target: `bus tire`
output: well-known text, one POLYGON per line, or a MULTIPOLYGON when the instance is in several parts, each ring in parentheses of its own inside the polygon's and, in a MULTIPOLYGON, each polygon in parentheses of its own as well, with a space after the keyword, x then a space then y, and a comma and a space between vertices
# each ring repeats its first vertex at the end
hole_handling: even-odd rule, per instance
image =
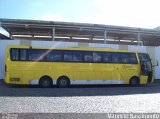
POLYGON ((140 84, 140 81, 138 77, 132 77, 129 82, 129 85, 132 86, 136 86, 140 84))
POLYGON ((39 81, 39 85, 44 88, 48 88, 52 86, 53 84, 53 83, 52 79, 48 76, 44 76, 42 77, 41 77, 39 81))
POLYGON ((69 78, 65 76, 60 76, 62 77, 58 78, 57 82, 57 86, 60 88, 66 88, 70 86, 70 82, 69 78))

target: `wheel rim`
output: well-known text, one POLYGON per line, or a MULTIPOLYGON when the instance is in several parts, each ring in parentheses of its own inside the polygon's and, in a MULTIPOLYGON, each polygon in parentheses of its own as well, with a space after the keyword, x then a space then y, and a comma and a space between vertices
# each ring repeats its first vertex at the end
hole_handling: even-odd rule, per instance
POLYGON ((50 82, 48 80, 44 80, 42 83, 43 86, 46 87, 50 86, 50 82))
POLYGON ((139 82, 135 79, 132 79, 131 81, 131 85, 137 85, 138 83, 139 82))
POLYGON ((67 85, 67 81, 64 79, 60 81, 60 85, 64 87, 65 86, 67 85))

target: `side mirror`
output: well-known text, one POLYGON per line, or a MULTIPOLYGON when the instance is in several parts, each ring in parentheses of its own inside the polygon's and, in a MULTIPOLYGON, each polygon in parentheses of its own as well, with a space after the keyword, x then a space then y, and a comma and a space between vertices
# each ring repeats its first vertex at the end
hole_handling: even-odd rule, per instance
POLYGON ((156 60, 156 66, 158 66, 158 60, 156 60))
POLYGON ((159 66, 158 65, 158 60, 156 60, 156 64, 151 67, 159 66))

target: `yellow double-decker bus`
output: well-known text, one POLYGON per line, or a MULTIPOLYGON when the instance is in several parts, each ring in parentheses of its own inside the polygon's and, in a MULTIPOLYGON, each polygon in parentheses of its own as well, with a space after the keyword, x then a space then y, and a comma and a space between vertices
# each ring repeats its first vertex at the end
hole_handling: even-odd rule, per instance
POLYGON ((57 85, 59 87, 69 87, 70 85, 91 84, 127 84, 134 85, 152 83, 153 81, 153 74, 152 65, 148 54, 129 51, 113 50, 115 49, 105 48, 81 47, 68 47, 64 48, 56 47, 52 48, 24 46, 8 46, 6 51, 5 74, 5 83, 10 84, 22 84, 35 85, 39 85, 43 87, 49 87, 53 85, 57 85))

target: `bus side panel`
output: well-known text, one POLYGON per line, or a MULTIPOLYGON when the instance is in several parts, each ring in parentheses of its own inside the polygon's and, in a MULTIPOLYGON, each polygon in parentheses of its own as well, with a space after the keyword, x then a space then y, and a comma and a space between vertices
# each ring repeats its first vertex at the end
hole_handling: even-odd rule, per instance
POLYGON ((47 62, 31 62, 28 69, 29 69, 35 74, 31 76, 33 77, 28 77, 28 83, 33 84, 37 84, 38 86, 40 78, 42 78, 44 76, 49 76, 52 80, 53 78, 51 70, 51 64, 47 62))
POLYGON ((49 70, 48 74, 49 73, 51 75, 52 79, 56 81, 58 79, 62 76, 66 76, 67 77, 71 80, 72 79, 74 79, 74 71, 77 71, 76 67, 77 68, 78 68, 76 64, 72 63, 68 63, 58 62, 51 62, 50 64, 49 62, 47 67, 49 67, 48 71, 49 70))
POLYGON ((21 83, 24 84, 31 84, 28 82, 31 82, 29 81, 35 79, 35 71, 38 69, 35 69, 35 67, 32 62, 28 62, 26 61, 24 62, 20 62, 19 65, 21 72, 22 75, 21 80, 22 80, 21 83))
POLYGON ((72 63, 66 62, 68 63, 53 63, 56 65, 52 66, 55 68, 52 68, 53 76, 54 74, 55 79, 57 79, 61 76, 66 76, 71 80, 90 80, 94 79, 95 76, 93 70, 91 63, 72 63))
POLYGON ((129 84, 129 80, 134 76, 139 77, 140 73, 139 75, 140 68, 139 70, 139 64, 122 64, 120 65, 119 66, 121 79, 123 79, 125 83, 125 84, 129 84))
POLYGON ((115 80, 121 80, 121 77, 120 73, 119 69, 120 71, 119 66, 121 65, 117 64, 112 64, 113 70, 111 74, 112 74, 112 79, 115 80))
POLYGON ((23 79, 22 81, 21 67, 20 69, 19 64, 18 62, 8 62, 7 65, 7 71, 8 69, 7 74, 8 75, 7 82, 9 83, 18 84, 22 84, 23 79))
POLYGON ((98 80, 112 80, 112 76, 111 73, 113 72, 113 68, 111 64, 103 63, 101 64, 97 63, 99 64, 96 63, 92 66, 94 66, 94 70, 95 78, 93 79, 98 80))

